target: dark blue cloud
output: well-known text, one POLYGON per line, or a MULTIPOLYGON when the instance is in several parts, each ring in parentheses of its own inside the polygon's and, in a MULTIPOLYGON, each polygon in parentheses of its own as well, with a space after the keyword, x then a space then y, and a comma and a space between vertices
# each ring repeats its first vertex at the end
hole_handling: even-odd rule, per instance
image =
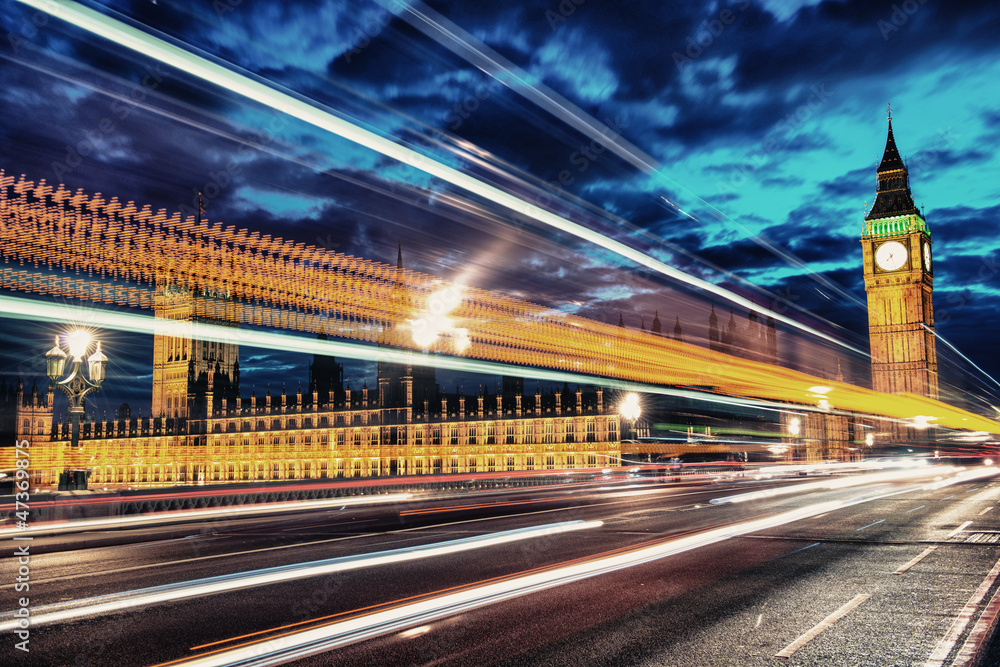
MULTIPOLYGON (((346 118, 468 168, 490 182, 548 204, 560 214, 655 253, 702 277, 757 294, 713 267, 752 279, 809 312, 838 335, 863 343, 868 328, 864 311, 846 304, 845 293, 864 301, 858 238, 864 202, 874 197, 875 163, 884 144, 883 102, 904 97, 896 136, 908 162, 914 196, 926 205, 935 246, 939 311, 950 315, 940 328, 996 375, 1000 365, 975 325, 996 319, 995 286, 978 275, 997 249, 996 161, 990 150, 1000 124, 988 86, 975 77, 997 60, 1000 7, 994 2, 917 3, 909 14, 900 3, 827 0, 793 9, 757 0, 720 3, 633 1, 614 3, 432 1, 432 7, 544 84, 651 155, 668 179, 656 181, 606 150, 589 155, 590 139, 371 2, 325 1, 213 3, 118 0, 105 4, 134 20, 318 102, 346 118), (974 99, 952 98, 953 114, 930 116, 928 90, 956 96, 955 82, 982 93, 974 99), (758 236, 807 264, 795 269, 753 239, 758 236), (967 287, 974 307, 950 302, 967 287), (581 197, 581 208, 559 200, 559 193, 581 197), (841 295, 820 280, 843 286, 841 295)), ((0 30, 25 38, 0 69, 0 134, 13 149, 0 154, 0 168, 53 181, 54 167, 91 137, 92 150, 60 175, 69 187, 101 192, 175 211, 204 191, 211 219, 374 259, 393 261, 396 243, 403 243, 408 265, 432 273, 456 273, 463 262, 477 267, 477 285, 607 319, 623 309, 632 320, 655 309, 694 313, 662 282, 613 266, 602 253, 430 179, 421 179, 394 163, 292 121, 262 136, 274 113, 177 72, 166 71, 154 89, 142 86, 150 67, 142 58, 55 22, 28 34, 33 12, 9 4, 0 8, 0 30), (469 212, 443 202, 451 195, 464 199, 469 212), (610 283, 623 285, 628 292, 600 291, 610 283), (113 131, 99 131, 104 117, 114 121, 113 131)))

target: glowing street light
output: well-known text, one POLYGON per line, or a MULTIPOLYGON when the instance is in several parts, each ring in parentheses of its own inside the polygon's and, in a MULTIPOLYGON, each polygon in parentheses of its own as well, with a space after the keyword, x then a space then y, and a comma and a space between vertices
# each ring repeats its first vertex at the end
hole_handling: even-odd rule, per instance
POLYGON ((630 392, 624 398, 619 406, 619 415, 630 423, 630 431, 634 432, 635 424, 641 414, 641 410, 638 393, 630 392))
POLYGON ((105 377, 108 358, 102 353, 100 340, 96 344, 96 350, 86 361, 88 378, 83 374, 84 356, 91 345, 91 337, 85 330, 75 330, 66 336, 69 355, 59 346, 59 337, 55 336, 55 346, 46 353, 46 372, 51 384, 62 389, 70 399, 69 415, 71 422, 71 447, 75 449, 79 444, 80 421, 84 414, 83 402, 87 394, 98 391, 105 377), (67 358, 71 359, 72 366, 68 376, 60 380, 65 370, 67 358))
POLYGON ((801 420, 797 417, 792 417, 789 422, 788 429, 789 434, 794 437, 800 436, 801 428, 801 420))

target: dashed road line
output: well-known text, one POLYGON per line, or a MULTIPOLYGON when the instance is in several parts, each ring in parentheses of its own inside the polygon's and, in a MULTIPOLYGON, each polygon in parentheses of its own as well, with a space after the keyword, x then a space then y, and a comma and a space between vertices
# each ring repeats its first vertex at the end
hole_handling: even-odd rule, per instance
POLYGON ((893 572, 893 574, 898 575, 903 574, 931 553, 938 547, 932 546, 926 549, 920 554, 893 572))
POLYGON ((856 528, 856 532, 863 530, 867 528, 884 522, 886 520, 884 519, 877 521, 857 529, 856 528))
POLYGON ((807 632, 802 635, 782 650, 775 655, 775 657, 788 658, 792 656, 795 652, 853 609, 869 598, 871 594, 859 594, 849 602, 827 617, 807 632))

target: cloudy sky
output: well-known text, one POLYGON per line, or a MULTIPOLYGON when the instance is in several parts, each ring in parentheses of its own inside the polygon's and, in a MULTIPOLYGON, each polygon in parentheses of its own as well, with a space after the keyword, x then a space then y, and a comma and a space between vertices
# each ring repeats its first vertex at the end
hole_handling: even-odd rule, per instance
MULTIPOLYGON (((999 388, 968 364, 1000 378, 996 331, 1000 326, 1000 159, 992 149, 1000 137, 1000 8, 993 2, 740 0, 732 3, 580 0, 409 3, 393 0, 179 2, 136 0, 87 5, 313 104, 336 116, 531 201, 860 349, 868 345, 859 237, 866 206, 874 199, 876 165, 885 145, 887 103, 891 101, 896 142, 909 167, 912 192, 931 229, 935 254, 935 306, 944 381, 961 391, 999 388)), ((705 336, 710 307, 727 319, 733 303, 637 267, 604 249, 524 219, 500 205, 270 108, 265 99, 248 99, 10 0, 0 5, 1 168, 9 173, 189 213, 203 191, 209 219, 390 263, 401 243, 406 266, 597 319, 649 327, 655 312, 669 331, 679 319, 691 341, 705 336)), ((839 359, 856 382, 868 382, 864 357, 783 327, 784 361, 818 374, 832 374, 839 359)), ((0 362, 1 372, 29 374, 35 326, 7 320, 6 336, 18 333, 0 362)), ((246 372, 305 378, 305 361, 246 353, 246 372)), ((152 356, 149 341, 121 340, 118 351, 132 359, 152 356)), ((140 392, 149 376, 122 385, 140 392)))

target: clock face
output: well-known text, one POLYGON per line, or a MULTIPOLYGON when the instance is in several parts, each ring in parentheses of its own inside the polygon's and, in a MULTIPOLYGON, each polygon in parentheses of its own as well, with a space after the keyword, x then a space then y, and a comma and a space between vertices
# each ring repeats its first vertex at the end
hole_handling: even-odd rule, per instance
POLYGON ((906 247, 901 243, 897 241, 888 241, 877 247, 875 254, 875 260, 878 267, 885 271, 894 271, 904 266, 908 255, 906 247))
POLYGON ((929 243, 923 243, 923 259, 925 270, 929 272, 931 269, 932 262, 931 261, 931 248, 929 243))

